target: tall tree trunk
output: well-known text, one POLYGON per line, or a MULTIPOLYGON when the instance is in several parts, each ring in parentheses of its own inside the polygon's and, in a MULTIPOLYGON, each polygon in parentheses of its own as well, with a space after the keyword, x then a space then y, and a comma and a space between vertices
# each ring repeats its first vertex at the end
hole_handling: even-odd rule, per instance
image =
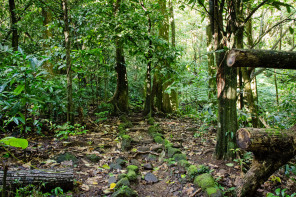
MULTIPOLYGON (((115 41, 116 51, 116 65, 115 69, 117 74, 117 87, 111 102, 113 103, 114 107, 115 113, 128 113, 128 84, 127 77, 126 66, 123 47, 123 41, 121 38, 117 37, 115 41)), ((120 10, 121 0, 117 0, 115 9, 114 13, 116 18, 116 14, 120 14, 120 10)))
MULTIPOLYGON (((218 105, 218 123, 217 142, 215 150, 215 155, 217 159, 232 159, 234 156, 232 149, 236 147, 235 133, 237 129, 237 114, 236 103, 237 73, 237 69, 228 69, 226 62, 226 55, 225 51, 220 53, 216 53, 216 63, 218 68, 217 75, 217 83, 218 105)), ((212 21, 214 21, 214 27, 213 36, 215 40, 215 49, 222 49, 225 47, 234 47, 225 41, 234 36, 233 35, 237 29, 236 23, 238 22, 236 15, 238 11, 236 8, 237 1, 233 1, 227 2, 227 5, 230 10, 230 19, 228 23, 226 28, 227 32, 224 36, 229 36, 229 38, 224 38, 222 43, 222 27, 223 23, 222 14, 224 7, 222 4, 218 4, 218 0, 214 0, 209 5, 214 7, 209 9, 213 10, 212 21)))
POLYGON ((67 0, 63 0, 62 5, 63 5, 64 23, 64 32, 65 42, 66 54, 66 58, 67 78, 67 121, 71 123, 73 126, 74 122, 74 112, 73 108, 72 89, 72 76, 71 59, 70 52, 71 48, 70 37, 69 20, 68 13, 68 9, 67 0))
MULTIPOLYGON (((247 67, 243 67, 239 69, 241 69, 243 81, 244 83, 244 91, 246 95, 247 100, 247 104, 249 111, 251 115, 252 123, 253 127, 256 128, 258 127, 259 120, 258 118, 257 107, 256 107, 254 99, 251 85, 251 81, 250 76, 251 72, 249 71, 247 67)), ((239 37, 238 35, 239 40, 237 42, 237 48, 243 48, 243 29, 240 29, 242 30, 238 32, 239 37)), ((248 45, 252 45, 252 32, 248 32, 248 45)), ((247 27, 247 31, 251 31, 252 30, 251 27, 247 27)), ((248 22, 251 23, 251 20, 248 22)))
POLYGON ((11 22, 12 38, 12 46, 14 51, 17 51, 18 49, 18 42, 19 38, 18 33, 17 24, 18 20, 16 14, 16 10, 15 1, 13 0, 9 0, 9 9, 11 18, 11 22))
POLYGON ((216 86, 216 75, 215 77, 216 71, 216 66, 214 60, 214 55, 213 53, 209 53, 213 51, 212 36, 211 28, 210 24, 209 24, 206 29, 207 39, 207 50, 208 54, 207 57, 208 66, 209 84, 209 90, 208 97, 211 102, 212 102, 217 99, 216 98, 217 91, 216 86))
MULTIPOLYGON (((169 87, 168 86, 167 84, 162 83, 168 79, 164 77, 160 72, 162 65, 159 65, 155 67, 155 73, 153 79, 153 86, 152 93, 153 103, 153 107, 156 107, 158 111, 161 111, 167 113, 171 113, 172 109, 170 102, 170 98, 169 94, 165 93, 165 88, 169 87), (154 103, 155 100, 155 105, 154 103)), ((160 12, 163 17, 164 15, 164 19, 161 22, 159 30, 159 37, 166 41, 167 42, 169 42, 169 25, 168 14, 166 8, 166 0, 158 0, 158 3, 160 8, 160 12)), ((167 61, 163 61, 160 63, 167 66, 168 62, 167 61)))
MULTIPOLYGON (((52 32, 50 31, 48 26, 49 24, 52 20, 52 15, 50 11, 46 8, 42 8, 43 24, 44 28, 45 28, 43 36, 44 40, 47 40, 51 38, 52 36, 52 32)), ((50 63, 50 61, 46 61, 44 64, 44 66, 47 70, 49 74, 53 75, 54 74, 53 69, 53 64, 50 63)), ((49 51, 48 51, 50 48, 46 41, 44 41, 44 45, 43 46, 46 51, 46 55, 49 55, 49 51)))
MULTIPOLYGON (((167 11, 166 0, 159 0, 159 4, 161 13, 164 17, 161 26, 159 30, 159 35, 161 38, 169 43, 169 20, 167 11)), ((162 83, 158 85, 162 86, 162 95, 163 93, 162 100, 162 109, 164 113, 171 113, 172 111, 170 96, 169 94, 165 92, 165 91, 170 84, 169 85, 169 81, 170 81, 168 76, 163 76, 159 78, 161 82, 167 81, 164 83, 162 83)), ((164 65, 168 66, 168 62, 165 60, 161 63, 164 65)))
MULTIPOLYGON (((174 10, 172 0, 169 1, 170 5, 170 17, 171 25, 170 23, 171 29, 171 43, 173 48, 175 49, 176 45, 176 34, 175 27, 174 10)), ((176 90, 175 88, 171 90, 170 98, 172 105, 172 110, 174 111, 178 110, 179 105, 178 100, 178 95, 177 88, 176 90)), ((174 81, 172 77, 171 82, 172 85, 174 81)))
POLYGON ((150 115, 151 117, 151 112, 152 108, 151 103, 152 105, 152 96, 151 79, 151 73, 152 49, 151 31, 152 26, 150 16, 148 16, 148 35, 150 36, 149 39, 149 43, 147 59, 148 63, 147 62, 146 80, 146 97, 144 110, 143 114, 146 115, 150 115))

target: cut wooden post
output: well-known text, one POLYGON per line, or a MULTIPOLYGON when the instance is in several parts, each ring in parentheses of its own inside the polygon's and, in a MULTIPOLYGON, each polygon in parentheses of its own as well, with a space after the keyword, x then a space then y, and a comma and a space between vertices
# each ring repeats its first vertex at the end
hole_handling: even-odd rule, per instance
POLYGON ((227 65, 230 67, 248 67, 255 68, 259 67, 266 68, 287 69, 296 69, 296 52, 292 52, 268 50, 256 50, 236 49, 232 49, 229 53, 227 57, 227 65))
MULTIPOLYGON (((73 180, 74 176, 73 173, 73 169, 69 169, 51 170, 47 169, 41 170, 22 170, 12 171, 8 170, 6 180, 7 189, 9 187, 13 189, 31 184, 36 185, 41 185, 42 183, 46 183, 45 188, 50 191, 50 189, 52 189, 56 187, 61 187, 64 191, 71 190, 73 187, 73 180)), ((0 170, 0 185, 3 185, 3 180, 4 172, 0 170)))
POLYGON ((292 129, 288 130, 269 129, 247 128, 243 128, 238 130, 236 134, 237 142, 238 146, 243 150, 250 151, 254 153, 254 157, 251 168, 249 170, 241 181, 237 188, 237 196, 240 197, 254 196, 259 186, 265 182, 273 173, 290 160, 296 155, 296 133, 292 129))

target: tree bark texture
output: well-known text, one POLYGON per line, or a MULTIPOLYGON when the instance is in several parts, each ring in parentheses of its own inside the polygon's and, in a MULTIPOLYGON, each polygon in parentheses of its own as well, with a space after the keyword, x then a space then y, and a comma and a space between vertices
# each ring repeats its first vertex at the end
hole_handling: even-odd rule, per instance
MULTIPOLYGON (((177 47, 176 46, 176 30, 174 15, 174 9, 173 5, 172 0, 170 0, 170 10, 171 32, 171 43, 173 48, 177 47)), ((170 98, 172 105, 172 111, 174 111, 178 110, 179 105, 178 100, 178 91, 176 89, 172 89, 171 91, 170 98)), ((171 84, 173 84, 173 77, 172 80, 171 84)))
POLYGON ((72 89, 72 77, 71 58, 70 54, 71 50, 70 33, 69 23, 68 10, 67 0, 63 0, 62 5, 63 5, 64 23, 64 32, 65 42, 66 54, 66 58, 67 78, 67 121, 70 122, 73 126, 74 122, 74 112, 73 108, 72 89))
POLYGON ((282 51, 266 50, 254 50, 236 49, 232 49, 229 53, 227 57, 227 65, 230 67, 250 67, 255 68, 259 67, 266 68, 287 69, 296 69, 296 52, 286 52, 282 51))
MULTIPOLYGON (((237 129, 237 114, 236 103, 237 73, 236 69, 228 69, 226 62, 226 52, 215 53, 217 69, 217 85, 218 107, 218 123, 217 142, 215 150, 215 155, 217 159, 232 159, 234 156, 233 152, 230 150, 236 147, 235 138, 235 133, 237 129)), ((235 13, 236 8, 235 8, 237 1, 233 1, 229 2, 227 1, 229 9, 228 13, 229 17, 226 28, 227 32, 228 33, 224 34, 223 19, 222 13, 226 5, 216 0, 211 0, 209 3, 210 7, 211 21, 212 30, 214 41, 214 49, 217 50, 223 49, 225 47, 232 47, 230 42, 227 41, 234 37, 233 36, 235 29, 236 20, 235 13)))
POLYGON ((248 151, 252 151, 254 153, 254 157, 251 168, 249 170, 245 175, 237 188, 237 196, 240 197, 254 196, 259 186, 265 182, 273 173, 290 160, 296 155, 296 136, 295 131, 289 130, 266 129, 248 128, 242 128, 237 131, 236 137, 238 146, 244 150, 248 151))
POLYGON ((17 24, 18 20, 16 14, 16 10, 15 1, 13 0, 9 0, 9 9, 11 17, 11 22, 12 38, 12 47, 14 51, 17 51, 18 49, 18 40, 19 40, 17 24))
MULTIPOLYGON (((147 64, 146 79, 146 94, 144 110, 143 114, 146 115, 150 114, 151 116, 152 104, 151 106, 152 101, 152 97, 151 76, 151 72, 152 54, 152 41, 150 37, 149 41, 149 45, 147 58, 146 58, 148 62, 147 64)), ((152 26, 150 16, 148 16, 148 33, 151 37, 151 30, 152 26)))
POLYGON ((235 136, 234 134, 237 129, 237 111, 236 104, 237 96, 236 98, 237 78, 237 73, 236 69, 234 69, 227 67, 226 62, 223 60, 225 53, 220 53, 218 60, 219 64, 217 75, 217 82, 218 104, 218 122, 217 142, 215 150, 215 154, 218 159, 231 159, 233 156, 231 149, 234 149, 236 145, 235 142, 235 136))
POLYGON ((209 81, 209 91, 208 96, 209 100, 216 100, 217 89, 216 88, 216 68, 214 60, 214 54, 209 52, 212 52, 213 50, 213 38, 210 25, 208 25, 206 29, 207 37, 207 51, 209 54, 207 56, 208 67, 209 81))
MULTIPOLYGON (((47 40, 51 38, 52 37, 52 33, 49 28, 48 26, 49 24, 52 20, 52 15, 50 11, 46 8, 42 8, 43 24, 44 28, 45 28, 44 32, 43 37, 46 41, 45 40, 43 46, 46 51, 46 55, 50 55, 49 49, 50 49, 49 45, 46 43, 48 42, 47 40)), ((48 59, 44 64, 44 66, 47 70, 50 75, 52 75, 54 74, 53 69, 53 63, 52 65, 48 59)))
MULTIPOLYGON (((163 83, 165 81, 169 81, 170 76, 164 76, 161 74, 157 72, 158 77, 160 84, 159 82, 158 86, 161 86, 162 92, 162 102, 161 111, 165 113, 171 113, 172 111, 171 101, 170 96, 169 94, 165 92, 166 88, 169 86, 169 82, 163 83)), ((163 21, 162 19, 161 24, 159 30, 159 36, 168 43, 169 43, 169 21, 167 8, 167 4, 166 0, 158 0, 159 4, 160 10, 161 15, 164 16, 163 21)), ((165 60, 164 60, 160 63, 164 66, 168 66, 169 62, 168 62, 165 60)), ((161 65, 160 68, 162 67, 161 65)))
MULTIPOLYGON (((117 85, 116 90, 113 97, 111 101, 113 104, 115 113, 128 113, 128 84, 126 68, 123 45, 124 44, 122 39, 118 37, 115 39, 116 53, 116 65, 115 69, 117 74, 117 85)), ((116 15, 120 14, 120 10, 121 0, 117 0, 114 12, 116 18, 116 15)))
POLYGON ((113 99, 113 103, 115 108, 115 112, 118 113, 128 113, 128 85, 126 67, 122 41, 118 38, 116 41, 116 65, 115 69, 117 74, 117 85, 115 93, 113 99))
MULTIPOLYGON (((11 188, 14 189, 21 186, 25 186, 30 184, 37 185, 41 185, 42 183, 46 183, 46 189, 52 189, 56 187, 60 187, 64 190, 71 190, 73 187, 73 181, 74 177, 73 173, 73 169, 51 170, 47 169, 45 170, 24 170, 12 171, 8 170, 6 180, 7 188, 11 188)), ((4 172, 0 170, 0 185, 3 185, 3 180, 4 172)))
POLYGON ((242 76, 244 81, 244 88, 247 100, 247 104, 249 109, 249 111, 251 115, 252 122, 252 126, 256 128, 258 127, 259 119, 258 120, 257 105, 256 107, 255 103, 252 90, 250 77, 250 73, 249 73, 247 68, 241 68, 242 72, 242 76))

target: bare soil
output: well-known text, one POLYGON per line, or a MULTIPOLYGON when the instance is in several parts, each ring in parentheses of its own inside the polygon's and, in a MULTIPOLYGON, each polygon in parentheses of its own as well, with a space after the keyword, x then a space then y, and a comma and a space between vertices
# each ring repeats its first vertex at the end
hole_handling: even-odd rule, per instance
MULTIPOLYGON (((66 140, 62 140, 52 137, 33 137, 29 138, 29 146, 25 154, 21 150, 13 149, 11 151, 16 157, 23 160, 11 159, 9 169, 28 169, 34 166, 40 169, 74 167, 75 187, 72 196, 111 196, 113 191, 110 189, 111 177, 116 177, 120 174, 127 172, 125 166, 132 164, 138 164, 140 167, 140 175, 137 181, 130 186, 137 191, 140 197, 184 197, 203 196, 201 189, 197 188, 188 177, 185 177, 186 172, 184 168, 180 167, 173 161, 164 154, 164 148, 155 143, 147 132, 149 126, 144 118, 137 114, 133 114, 130 118, 134 126, 127 130, 127 134, 131 136, 133 140, 132 147, 129 151, 121 151, 121 141, 118 135, 118 127, 120 120, 115 117, 108 120, 102 123, 95 123, 91 120, 88 124, 89 133, 76 136, 71 136, 66 140), (57 164, 56 156, 67 152, 73 154, 79 160, 76 162, 68 161, 57 164), (118 157, 126 160, 126 165, 119 169, 109 169, 118 157), (143 177, 149 172, 153 173, 159 180, 155 183, 148 183, 143 177), (97 162, 92 162, 85 157, 90 154, 94 154, 102 158, 97 162), (153 170, 148 170, 144 169, 143 165, 148 163, 153 166, 153 170)), ((218 183, 220 188, 225 192, 224 196, 234 196, 234 190, 240 178, 243 174, 241 165, 237 162, 216 160, 213 156, 216 140, 216 130, 214 126, 208 127, 203 123, 193 119, 177 118, 155 118, 156 122, 162 128, 164 136, 187 155, 187 159, 191 164, 198 165, 202 164, 208 167, 211 171, 211 173, 218 183)), ((282 169, 275 173, 257 192, 257 196, 265 196, 269 192, 274 192, 276 188, 287 188, 290 193, 296 191, 295 180, 295 176, 287 177, 282 169)), ((4 150, 0 150, 0 154, 5 152, 4 150)), ((246 163, 243 167, 249 167, 246 163)))

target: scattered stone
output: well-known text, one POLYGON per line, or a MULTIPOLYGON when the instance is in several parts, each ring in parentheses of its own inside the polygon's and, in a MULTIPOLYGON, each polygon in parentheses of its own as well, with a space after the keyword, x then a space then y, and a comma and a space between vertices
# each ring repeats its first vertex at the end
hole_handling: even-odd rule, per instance
POLYGON ((127 165, 127 170, 130 171, 131 170, 136 172, 137 174, 139 171, 139 170, 138 166, 134 165, 129 165, 128 167, 127 165))
POLYGON ((110 169, 113 170, 113 169, 117 170, 121 170, 122 168, 122 166, 116 163, 112 163, 111 165, 110 163, 110 169))
POLYGON ((186 160, 187 158, 185 154, 174 154, 173 158, 174 158, 175 161, 186 160))
POLYGON ((149 151, 149 147, 147 146, 142 146, 138 148, 138 151, 145 152, 149 151))
POLYGON ((198 169, 195 165, 191 165, 188 167, 187 174, 191 180, 192 179, 198 174, 198 169))
POLYGON ((207 188, 205 192, 208 197, 222 197, 223 195, 220 189, 219 189, 215 187, 210 187, 208 188, 207 188))
POLYGON ((161 144, 165 141, 164 140, 161 136, 155 136, 154 139, 155 142, 159 144, 161 144))
POLYGON ((178 162, 179 166, 180 166, 187 169, 190 165, 190 163, 186 160, 179 160, 178 162))
POLYGON ((157 156, 153 155, 154 154, 149 154, 147 158, 148 161, 156 161, 157 160, 157 156))
POLYGON ((67 152, 66 153, 57 155, 56 157, 56 161, 59 163, 63 162, 64 161, 72 161, 73 163, 77 163, 78 159, 72 154, 67 152))
POLYGON ((129 187, 130 186, 130 182, 129 182, 128 178, 125 177, 125 178, 120 179, 116 184, 115 189, 121 188, 123 186, 128 186, 129 187))
POLYGON ((124 174, 119 174, 118 176, 118 180, 120 180, 124 178, 127 178, 127 175, 123 173, 124 174))
POLYGON ((111 176, 108 180, 108 182, 109 184, 114 183, 118 180, 117 179, 115 176, 111 176))
POLYGON ((124 166, 126 164, 126 160, 124 160, 124 159, 119 157, 119 158, 116 159, 115 162, 116 163, 122 166, 124 166))
POLYGON ((153 167, 151 163, 146 163, 148 164, 144 164, 143 167, 145 170, 153 170, 153 167))
POLYGON ((181 152, 179 149, 171 147, 168 147, 168 157, 171 158, 176 154, 182 153, 181 152))
POLYGON ((96 163, 100 161, 102 158, 98 156, 95 154, 89 154, 85 156, 87 157, 86 158, 92 162, 96 163))
POLYGON ((128 135, 122 135, 121 149, 124 151, 125 151, 131 148, 131 142, 132 140, 130 136, 128 135))
POLYGON ((206 190, 204 189, 211 187, 215 187, 215 182, 213 178, 210 174, 206 173, 200 175, 196 177, 195 176, 194 183, 194 184, 202 188, 202 190, 206 190))
POLYGON ((131 159, 130 163, 132 164, 130 165, 135 165, 139 167, 141 166, 141 163, 136 159, 131 159))
POLYGON ((146 174, 144 178, 148 183, 154 183, 158 182, 158 178, 153 174, 149 172, 149 173, 146 174))
POLYGON ((138 195, 135 191, 128 187, 121 187, 121 188, 114 193, 113 193, 111 197, 137 197, 138 195))
POLYGON ((161 153, 162 148, 163 150, 163 145, 161 144, 155 144, 157 145, 152 145, 150 149, 152 151, 158 152, 159 150, 161 153))
POLYGON ((162 132, 162 130, 159 126, 153 125, 148 128, 148 133, 152 135, 153 133, 162 132))
POLYGON ((127 178, 131 181, 135 181, 137 179, 137 175, 135 171, 131 170, 129 170, 127 174, 127 178))

